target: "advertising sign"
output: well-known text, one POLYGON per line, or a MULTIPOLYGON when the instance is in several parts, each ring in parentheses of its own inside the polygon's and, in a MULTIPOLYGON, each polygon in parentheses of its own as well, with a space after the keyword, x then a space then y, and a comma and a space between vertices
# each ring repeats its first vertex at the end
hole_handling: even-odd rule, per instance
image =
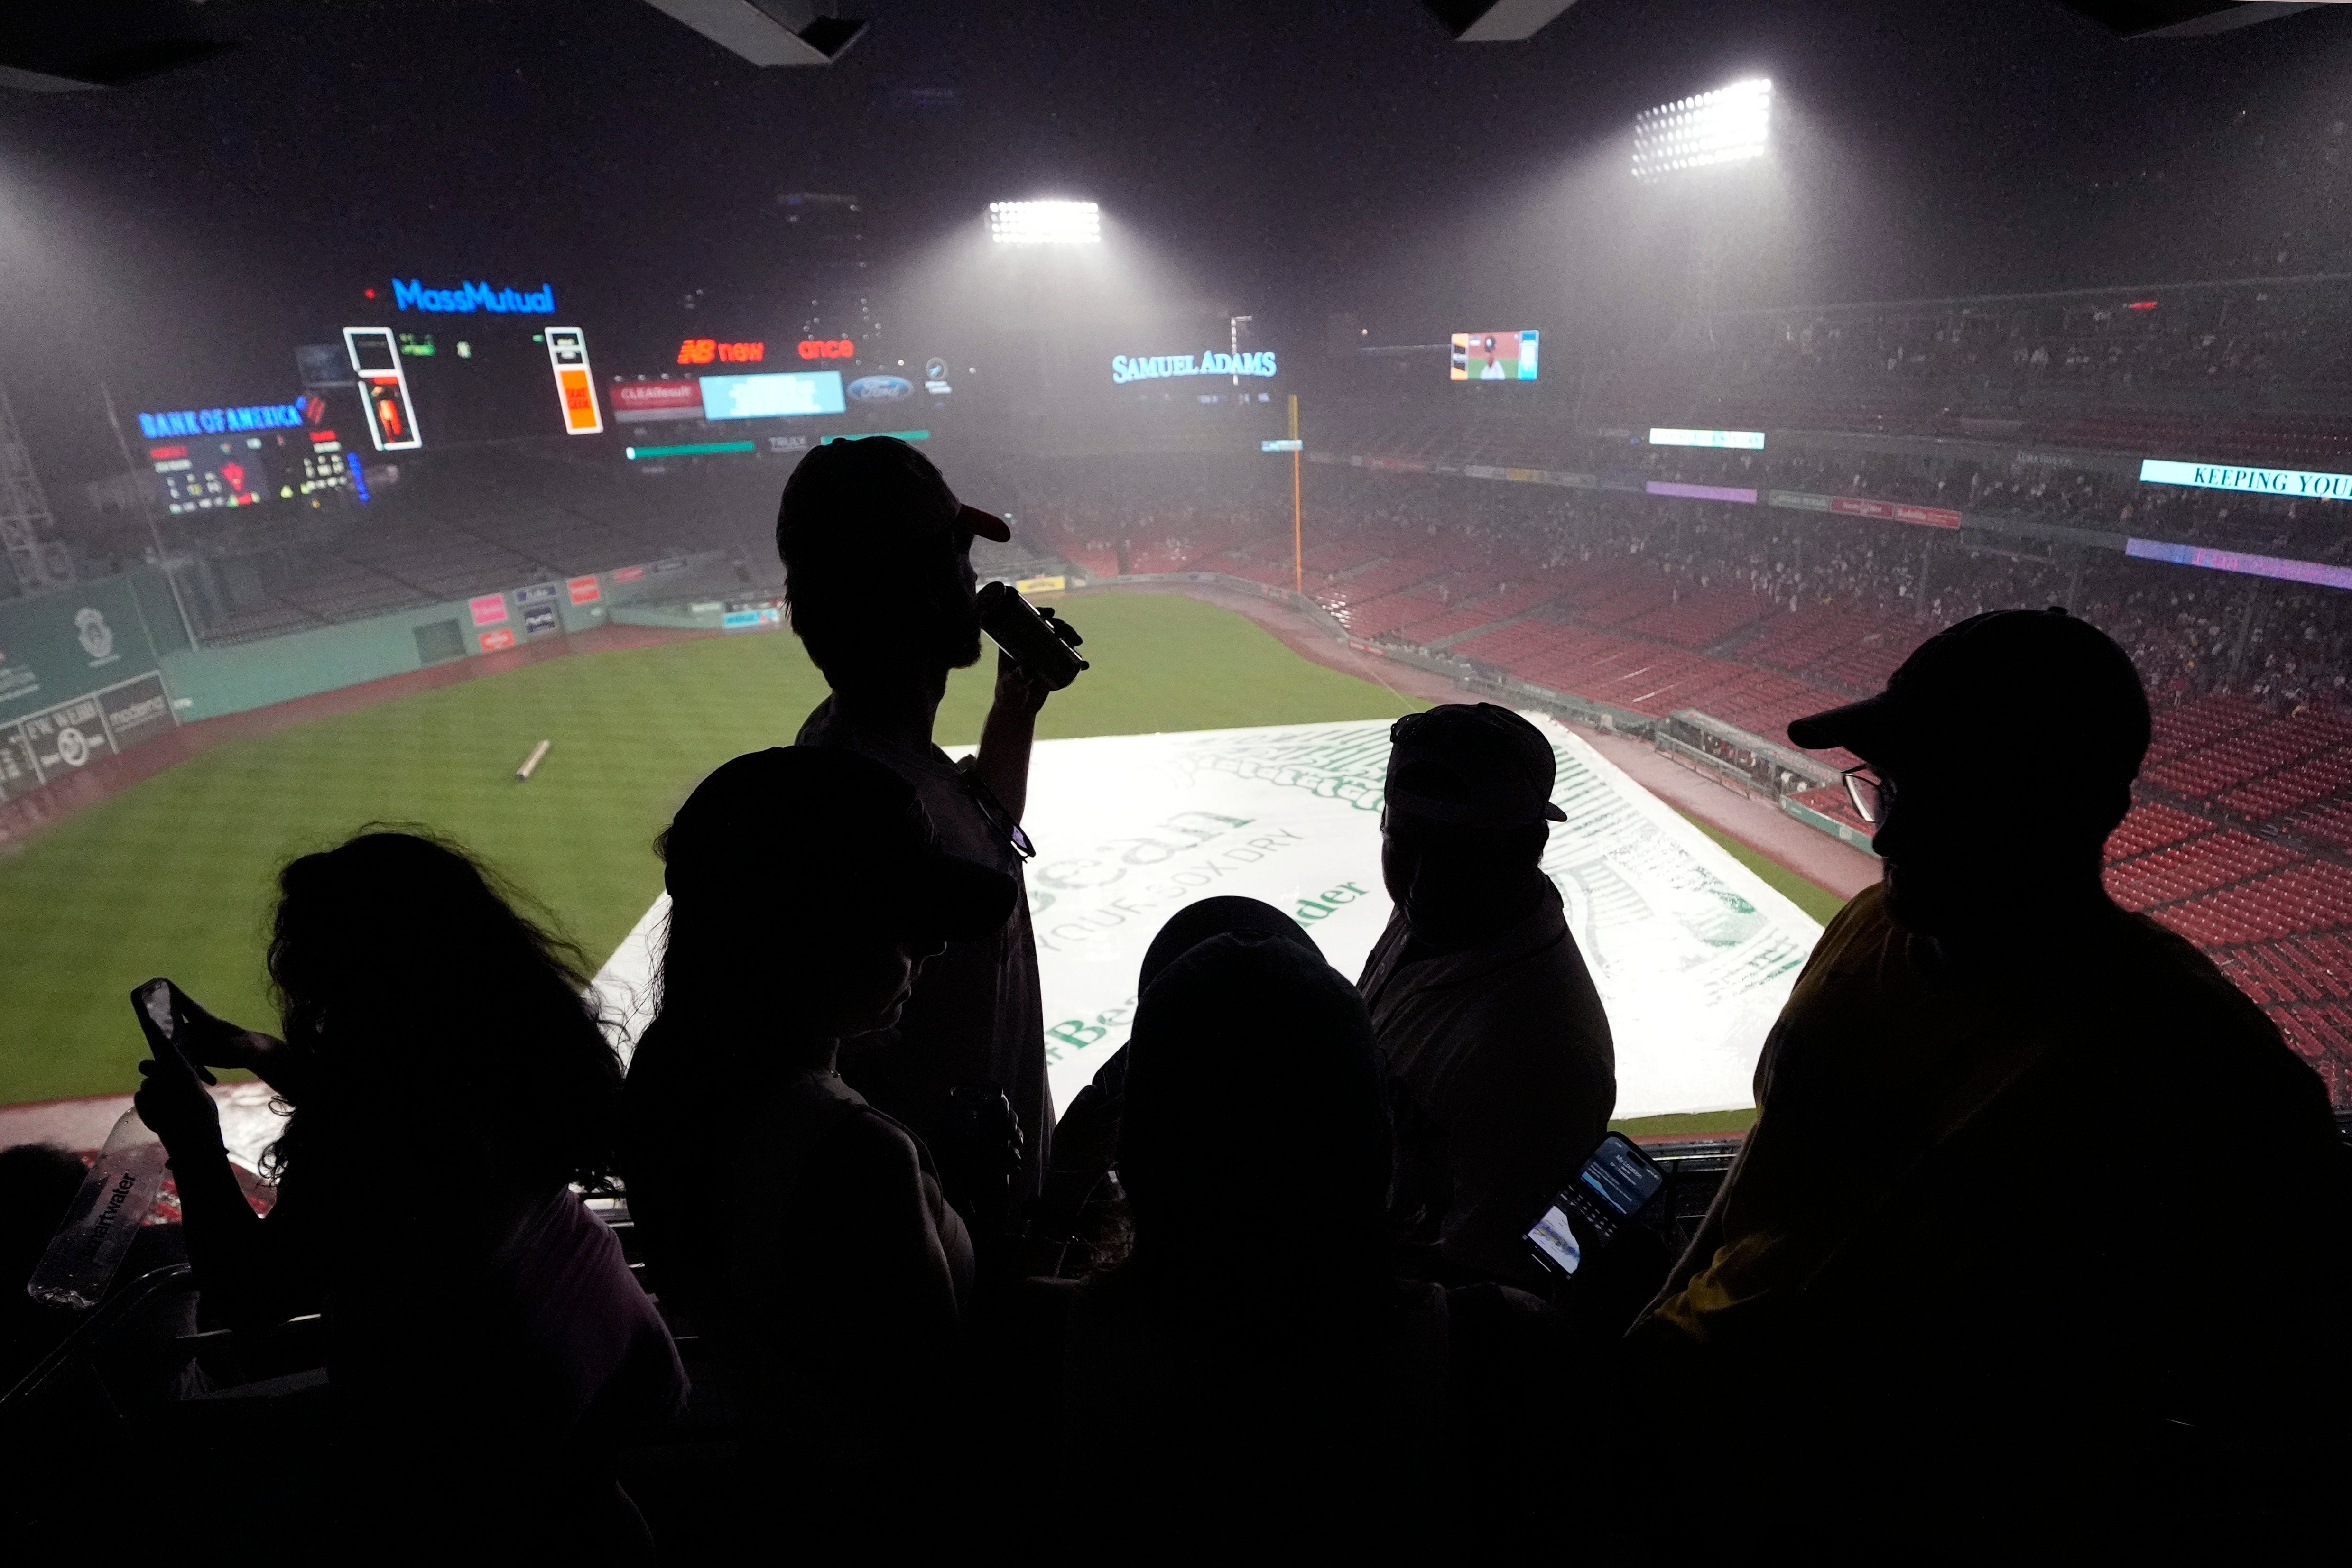
POLYGON ((2341 589, 2352 588, 2352 567, 2281 558, 2178 543, 2132 538, 2126 540, 2125 552, 2134 558, 2341 589))
POLYGON ((568 579, 566 584, 571 602, 576 606, 596 602, 602 599, 601 588, 597 578, 592 574, 568 579))
POLYGON ((151 671, 0 726, 0 800, 14 799, 174 727, 177 722, 160 673, 151 671))
POLYGON ((845 410, 842 376, 837 371, 702 377, 700 382, 704 418, 713 421, 843 413, 845 410))
POLYGON ((142 437, 152 440, 238 432, 297 428, 305 423, 300 402, 278 404, 225 407, 139 413, 137 417, 142 437))
POLYGON ((541 604, 525 609, 522 618, 522 629, 525 635, 533 636, 554 632, 559 629, 559 611, 553 604, 541 604))
POLYGON ((1648 433, 1649 444, 1742 450, 1764 450, 1766 444, 1765 433, 1755 431, 1708 430, 1654 427, 1648 433))
POLYGON ((1829 498, 1828 511, 1843 515, 1895 520, 1937 528, 1957 529, 1962 526, 1962 517, 1958 511, 1861 497, 1836 497, 1829 498))
POLYGON ((1457 333, 1451 337, 1450 380, 1457 381, 1506 382, 1536 382, 1538 378, 1539 331, 1531 329, 1457 333))
POLYGON ((145 637, 138 609, 126 581, 117 579, 85 583, 56 593, 0 603, 0 719, 12 718, 114 684, 130 670, 152 666, 155 659, 145 637))
POLYGON ((517 634, 509 628, 503 627, 478 634, 478 643, 481 652, 487 653, 506 650, 514 647, 517 634))
POLYGON ((1114 385, 1139 380, 1215 375, 1272 377, 1278 373, 1275 350, 1242 353, 1205 350, 1197 355, 1137 356, 1116 355, 1110 361, 1114 385))
POLYGON ((426 313, 468 313, 478 311, 550 315, 555 310, 551 284, 542 283, 537 290, 520 290, 511 287, 495 288, 484 282, 460 283, 452 287, 436 288, 425 286, 419 278, 391 279, 394 307, 402 310, 413 309, 426 313))
POLYGON ((2281 496, 2295 498, 2352 499, 2352 475, 2147 459, 2142 462, 2139 477, 2143 483, 2158 483, 2281 496))
POLYGON ((905 378, 893 375, 872 375, 860 378, 849 383, 846 391, 849 398, 866 402, 894 402, 911 396, 914 391, 913 384, 905 378))
POLYGON ((347 353, 356 379, 374 444, 378 451, 406 450, 423 445, 394 335, 389 329, 360 327, 343 329, 347 353))
POLYGON ((764 361, 764 341, 727 342, 707 338, 682 340, 676 362, 682 365, 705 364, 716 361, 732 363, 759 362, 764 361))
POLYGON ((615 420, 620 423, 641 423, 672 420, 698 420, 704 417, 702 394, 698 382, 692 380, 616 382, 609 390, 615 420))
POLYGON ((493 594, 475 597, 467 602, 473 623, 478 626, 495 625, 508 620, 508 604, 504 594, 493 594))
POLYGON ((604 428, 584 341, 584 333, 577 327, 549 327, 543 335, 553 370, 567 434, 600 434, 604 428))
POLYGON ((1654 496, 1749 504, 1758 502, 1758 491, 1752 488, 1687 484, 1675 482, 1648 481, 1644 486, 1646 493, 1654 496))

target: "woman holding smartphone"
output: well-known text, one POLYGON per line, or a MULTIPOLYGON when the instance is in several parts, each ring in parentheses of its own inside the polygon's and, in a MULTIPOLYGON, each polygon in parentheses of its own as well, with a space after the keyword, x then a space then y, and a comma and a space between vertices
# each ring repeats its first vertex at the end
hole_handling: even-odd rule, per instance
POLYGON ((284 868, 268 962, 282 1012, 282 1040, 216 1020, 173 990, 173 1045, 144 1063, 137 1109, 165 1145, 181 1194, 187 1243, 208 1313, 236 1327, 262 1327, 310 1310, 328 1316, 334 1437, 320 1521, 357 1554, 479 1542, 572 1548, 590 1562, 650 1558, 650 1539, 604 1457, 616 1440, 668 1420, 686 1392, 674 1344, 609 1232, 572 1191, 608 1174, 622 1071, 585 988, 588 968, 578 950, 517 912, 478 866, 455 848, 410 832, 372 831, 284 868), (265 1219, 245 1201, 223 1151, 216 1107, 197 1077, 203 1064, 254 1069, 292 1104, 291 1119, 268 1156, 279 1199, 265 1219))

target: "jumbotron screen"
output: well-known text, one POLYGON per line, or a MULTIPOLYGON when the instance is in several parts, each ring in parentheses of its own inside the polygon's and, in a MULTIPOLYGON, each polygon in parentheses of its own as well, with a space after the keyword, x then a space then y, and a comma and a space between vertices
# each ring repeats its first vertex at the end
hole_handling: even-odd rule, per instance
POLYGON ((1453 381, 1535 382, 1538 374, 1538 330, 1520 330, 1458 333, 1452 336, 1450 376, 1453 381))

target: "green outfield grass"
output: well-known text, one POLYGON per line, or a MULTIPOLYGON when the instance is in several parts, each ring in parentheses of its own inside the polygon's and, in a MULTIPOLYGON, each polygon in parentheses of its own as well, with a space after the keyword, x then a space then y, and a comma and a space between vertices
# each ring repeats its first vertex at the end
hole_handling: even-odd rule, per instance
MULTIPOLYGON (((271 1017, 261 959, 273 873, 291 855, 331 844, 369 821, 419 821, 469 845, 536 896, 596 959, 614 948, 660 889, 651 840, 697 779, 730 755, 788 741, 825 688, 793 636, 772 634, 679 642, 644 649, 562 658, 221 747, 60 824, 0 863, 0 1103, 131 1090, 142 1048, 125 1001, 132 985, 166 973, 220 1015, 264 1026, 271 1017), (554 744, 531 783, 517 786, 512 770, 539 738, 554 744)), ((1177 595, 1111 595, 1070 603, 1096 668, 1046 706, 1039 730, 1047 738, 1388 716, 1422 705, 1300 657, 1247 618, 1177 595)), ((976 741, 992 664, 957 675, 940 716, 942 744, 976 741)))

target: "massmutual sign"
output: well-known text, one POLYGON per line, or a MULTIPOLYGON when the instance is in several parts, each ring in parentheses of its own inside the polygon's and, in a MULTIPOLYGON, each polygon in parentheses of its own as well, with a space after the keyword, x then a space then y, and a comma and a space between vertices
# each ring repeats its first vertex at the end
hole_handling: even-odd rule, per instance
POLYGON ((1205 350, 1198 355, 1167 356, 1113 356, 1111 363, 1113 382, 1118 385, 1142 379, 1203 376, 1249 376, 1272 377, 1277 374, 1276 353, 1272 350, 1241 353, 1205 350))
POLYGON ((460 283, 451 287, 428 287, 416 278, 403 280, 392 279, 394 307, 429 313, 467 313, 481 310, 502 313, 553 314, 555 309, 551 284, 542 284, 538 290, 498 289, 483 282, 460 283))
POLYGON ((2147 459, 2142 463, 2139 477, 2143 483, 2157 483, 2273 495, 2293 498, 2352 499, 2352 475, 2147 459))

